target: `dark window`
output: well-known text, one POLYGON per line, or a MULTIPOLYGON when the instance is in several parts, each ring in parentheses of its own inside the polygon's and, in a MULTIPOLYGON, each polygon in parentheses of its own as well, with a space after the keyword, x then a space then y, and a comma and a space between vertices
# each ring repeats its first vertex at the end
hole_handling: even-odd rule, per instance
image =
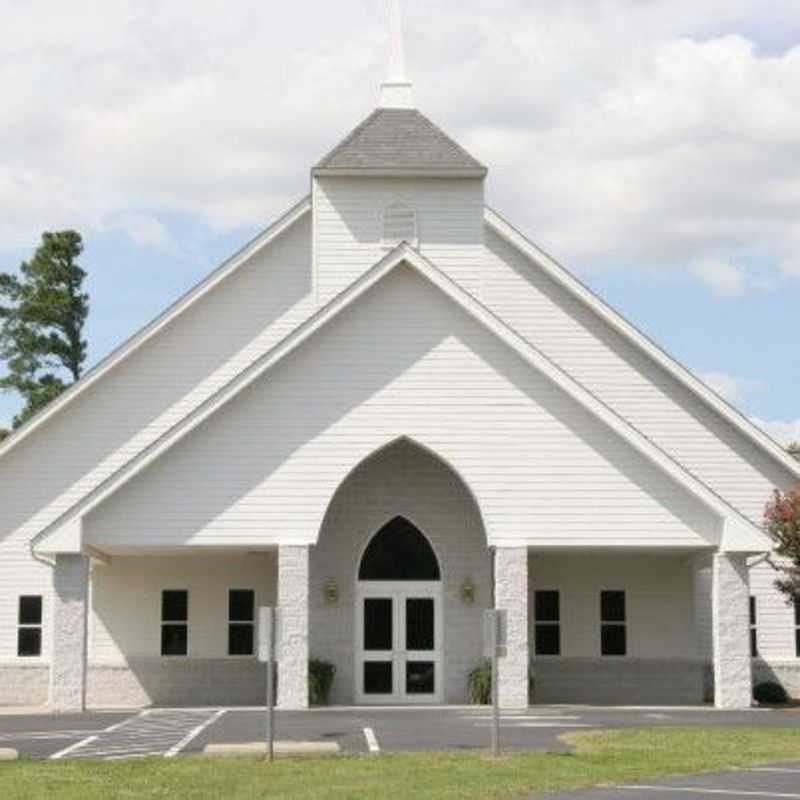
POLYGON ((407 662, 406 667, 406 693, 412 695, 423 695, 435 693, 435 662, 407 662))
POLYGON ((403 517, 397 517, 382 528, 373 538, 367 548, 362 559, 359 572, 359 581, 440 581, 440 571, 437 558, 427 538, 411 523, 403 517))
POLYGON ((410 651, 433 651, 435 644, 435 627, 434 600, 430 598, 406 598, 406 649, 410 651))
POLYGON ((162 592, 161 656, 188 656, 188 592, 184 590, 166 590, 162 592))
POLYGON ((601 596, 601 655, 606 656, 627 656, 626 603, 626 596, 624 591, 602 591, 601 596))
POLYGON ((19 600, 18 615, 18 631, 17 652, 19 657, 37 657, 41 655, 42 643, 42 596, 21 596, 19 600))
POLYGON ((536 591, 534 597, 535 635, 535 646, 537 655, 560 655, 561 650, 560 637, 560 596, 558 591, 536 591))
POLYGON ((251 590, 229 590, 228 633, 228 654, 232 656, 250 656, 254 655, 255 631, 255 592, 251 590))
POLYGON ((364 670, 364 692, 368 695, 372 695, 391 694, 393 690, 393 662, 364 662, 363 666, 364 670))
POLYGON ((167 622, 188 622, 188 592, 184 590, 167 590, 162 592, 162 621, 167 622))
POLYGON ((364 603, 364 651, 390 651, 394 649, 393 642, 393 602, 391 598, 365 598, 364 603))
POLYGON ((756 658, 759 654, 758 650, 757 603, 757 598, 751 595, 749 605, 750 629, 750 647, 751 657, 756 658))

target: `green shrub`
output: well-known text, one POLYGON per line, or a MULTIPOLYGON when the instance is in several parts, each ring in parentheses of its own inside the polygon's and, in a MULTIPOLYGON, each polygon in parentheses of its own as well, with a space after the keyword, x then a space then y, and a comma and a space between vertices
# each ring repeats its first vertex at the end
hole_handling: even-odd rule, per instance
POLYGON ((331 689, 336 672, 336 668, 332 663, 319 659, 311 659, 309 662, 309 700, 312 705, 327 705, 331 689))
POLYGON ((776 682, 769 681, 759 683, 755 686, 753 694, 756 701, 761 704, 778 705, 787 703, 789 699, 786 691, 783 686, 776 682))
POLYGON ((492 679, 491 661, 486 660, 471 671, 468 676, 468 690, 470 703, 476 705, 491 705, 492 679))

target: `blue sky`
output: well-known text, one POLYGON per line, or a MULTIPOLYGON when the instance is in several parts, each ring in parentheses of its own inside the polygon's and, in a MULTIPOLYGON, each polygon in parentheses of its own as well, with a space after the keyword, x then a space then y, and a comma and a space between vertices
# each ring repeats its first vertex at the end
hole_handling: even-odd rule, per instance
MULTIPOLYGON (((782 440, 800 432, 800 359, 796 347, 800 283, 800 17, 794 0, 695 4, 678 0, 574 0, 552 5, 500 0, 490 8, 476 0, 437 3, 406 1, 409 60, 421 108, 490 167, 488 201, 669 351, 782 440)), ((344 0, 334 8, 302 0, 291 5, 261 2, 110 0, 92 15, 69 14, 55 0, 34 0, 3 8, 6 31, 0 50, 0 268, 10 269, 33 250, 41 230, 73 226, 84 234, 92 309, 88 330, 92 363, 125 339, 307 191, 309 166, 373 108, 386 50, 385 0, 344 0)), ((14 412, 16 399, 0 397, 0 423, 14 412)))

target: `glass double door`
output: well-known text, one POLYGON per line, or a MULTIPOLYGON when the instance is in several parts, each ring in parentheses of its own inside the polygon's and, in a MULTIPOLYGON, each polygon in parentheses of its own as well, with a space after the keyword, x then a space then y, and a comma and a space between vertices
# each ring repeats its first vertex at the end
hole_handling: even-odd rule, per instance
POLYGON ((440 703, 442 698, 442 659, 441 584, 437 582, 362 584, 358 585, 356 605, 356 701, 365 704, 411 704, 440 703))

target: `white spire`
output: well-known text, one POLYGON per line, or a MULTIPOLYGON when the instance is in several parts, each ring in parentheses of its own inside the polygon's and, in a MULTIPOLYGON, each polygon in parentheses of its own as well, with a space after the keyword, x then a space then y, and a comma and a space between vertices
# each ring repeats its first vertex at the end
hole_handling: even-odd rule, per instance
POLYGON ((406 74, 403 29, 400 0, 390 0, 390 49, 388 70, 386 80, 382 83, 379 106, 383 108, 401 108, 406 109, 415 107, 412 84, 408 79, 406 74))

